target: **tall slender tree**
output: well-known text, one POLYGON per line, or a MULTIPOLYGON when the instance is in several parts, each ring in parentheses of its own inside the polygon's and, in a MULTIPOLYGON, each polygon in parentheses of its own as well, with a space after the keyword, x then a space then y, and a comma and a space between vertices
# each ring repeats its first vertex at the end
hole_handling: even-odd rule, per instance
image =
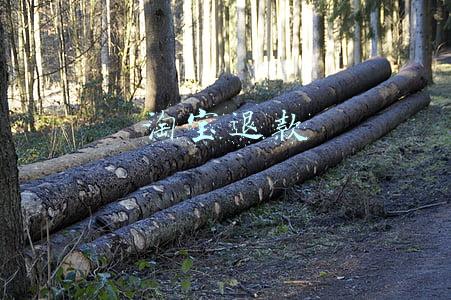
POLYGON ((5 37, 2 24, 0 22, 0 145, 0 190, 0 220, 1 224, 0 229, 0 286, 5 287, 7 295, 16 298, 26 298, 28 290, 28 284, 23 253, 24 245, 24 239, 20 201, 17 164, 17 157, 12 136, 10 127, 8 102, 7 98, 8 82, 8 77, 6 55, 5 37))
POLYGON ((267 77, 269 80, 271 73, 271 63, 273 54, 272 41, 272 1, 270 0, 266 0, 266 27, 265 31, 266 41, 267 63, 267 77))
POLYGON ((292 50, 292 54, 293 72, 293 76, 297 79, 299 75, 300 69, 300 34, 301 18, 300 13, 301 15, 300 6, 300 0, 293 0, 293 27, 292 50))
POLYGON ((372 57, 375 56, 380 55, 381 50, 380 41, 380 4, 378 0, 377 1, 371 2, 370 16, 371 38, 371 50, 370 54, 372 57))
POLYGON ((169 106, 179 102, 180 98, 178 84, 178 79, 175 61, 175 38, 170 0, 146 0, 144 8, 145 10, 146 32, 146 88, 145 111, 159 111, 164 109, 169 106))
POLYGON ((239 78, 243 81, 246 77, 246 55, 247 57, 246 48, 246 15, 245 8, 246 0, 237 0, 236 4, 237 14, 237 70, 239 78))
POLYGON ((360 0, 353 0, 353 4, 354 26, 354 47, 353 56, 354 54, 353 60, 354 64, 358 64, 362 61, 361 36, 361 4, 360 0))
POLYGON ((193 23, 192 4, 192 0, 184 0, 183 5, 183 50, 184 72, 184 80, 195 80, 196 78, 195 74, 194 53, 194 38, 193 23))
POLYGON ((412 46, 413 51, 411 53, 410 60, 419 63, 423 65, 427 75, 429 82, 432 83, 431 51, 430 52, 431 38, 430 29, 431 23, 429 17, 428 9, 430 8, 430 0, 412 0, 411 4, 411 9, 412 19, 411 26, 413 26, 413 30, 411 31, 412 37, 411 35, 410 39, 412 46))
POLYGON ((324 41, 323 43, 324 35, 324 18, 318 5, 316 5, 310 1, 304 0, 302 2, 302 56, 303 60, 302 69, 302 83, 307 84, 314 80, 324 76, 324 41))

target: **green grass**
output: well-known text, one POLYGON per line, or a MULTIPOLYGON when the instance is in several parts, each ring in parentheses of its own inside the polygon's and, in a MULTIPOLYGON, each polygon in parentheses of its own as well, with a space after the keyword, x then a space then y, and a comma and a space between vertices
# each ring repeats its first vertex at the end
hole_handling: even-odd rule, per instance
POLYGON ((59 156, 72 152, 92 142, 115 132, 134 123, 139 119, 139 115, 123 115, 113 118, 109 118, 97 123, 78 123, 76 120, 64 118, 42 116, 37 118, 37 122, 41 129, 34 133, 28 132, 18 133, 14 134, 14 137, 19 164, 26 164, 59 156))

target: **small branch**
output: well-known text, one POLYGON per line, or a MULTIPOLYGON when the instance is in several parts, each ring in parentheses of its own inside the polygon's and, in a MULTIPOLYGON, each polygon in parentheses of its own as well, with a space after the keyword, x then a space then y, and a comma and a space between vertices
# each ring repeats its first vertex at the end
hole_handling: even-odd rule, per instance
POLYGON ((444 205, 448 203, 447 201, 441 201, 443 202, 434 203, 426 205, 421 206, 414 208, 406 210, 392 211, 387 212, 386 215, 390 217, 397 216, 401 215, 406 214, 420 210, 430 208, 437 206, 444 205))

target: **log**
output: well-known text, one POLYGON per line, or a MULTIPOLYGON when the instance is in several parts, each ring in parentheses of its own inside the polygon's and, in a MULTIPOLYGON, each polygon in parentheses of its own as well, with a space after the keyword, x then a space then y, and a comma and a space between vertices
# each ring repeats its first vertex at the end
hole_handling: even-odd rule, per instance
MULTIPOLYGON (((213 158, 222 156, 227 153, 255 142, 255 139, 229 135, 235 128, 242 128, 244 123, 242 115, 222 117, 206 126, 207 132, 215 132, 215 138, 195 142, 199 132, 193 130, 176 139, 156 142, 142 148, 68 170, 22 186, 22 206, 25 224, 33 240, 40 239, 45 224, 51 232, 64 227, 84 218, 92 211, 96 211, 99 207, 116 200, 141 187, 180 171, 198 166, 213 158)), ((276 119, 280 118, 284 109, 288 115, 294 113, 297 121, 303 121, 332 105, 339 103, 376 85, 390 77, 391 72, 389 62, 383 58, 375 58, 272 99, 251 108, 252 120, 260 135, 269 136, 277 130, 276 119)))
POLYGON ((127 226, 105 235, 89 243, 82 244, 64 258, 62 267, 66 270, 76 270, 82 275, 86 275, 95 268, 105 268, 109 263, 140 254, 148 253, 149 249, 153 249, 184 235, 188 235, 199 228, 211 222, 215 222, 238 213, 262 202, 280 196, 286 188, 304 181, 317 175, 338 164, 346 157, 355 153, 374 141, 386 134, 402 122, 428 105, 431 100, 427 93, 420 92, 392 105, 381 113, 373 117, 351 130, 325 143, 271 167, 261 172, 209 193, 200 195, 158 212, 150 217, 127 226))
MULTIPOLYGON (((161 114, 156 114, 148 120, 144 120, 90 144, 74 152, 55 158, 26 165, 19 166, 19 180, 21 183, 40 178, 91 162, 92 161, 115 155, 142 147, 148 144, 148 140, 141 138, 150 134, 151 128, 155 128, 161 114)), ((186 123, 190 114, 197 114, 200 109, 208 110, 224 103, 240 93, 241 89, 241 82, 238 77, 230 74, 223 74, 215 83, 203 90, 188 97, 180 103, 170 107, 164 110, 164 115, 175 119, 176 125, 181 125, 186 123)), ((226 111, 230 108, 234 108, 237 105, 233 104, 223 107, 222 111, 226 111)), ((172 122, 166 121, 167 125, 172 127, 172 122)))
POLYGON ((51 239, 51 246, 60 255, 64 255, 63 248, 75 241, 89 242, 105 233, 125 226, 147 217, 160 210, 167 208, 188 198, 211 191, 229 184, 263 170, 294 155, 318 145, 354 126, 402 97, 416 92, 424 88, 427 83, 423 68, 416 63, 405 67, 396 75, 375 87, 340 104, 296 126, 296 134, 307 139, 298 140, 294 138, 283 140, 277 135, 227 154, 222 157, 209 161, 198 167, 178 173, 140 189, 115 202, 102 207, 95 215, 68 228, 64 229, 62 233, 55 233, 51 239))

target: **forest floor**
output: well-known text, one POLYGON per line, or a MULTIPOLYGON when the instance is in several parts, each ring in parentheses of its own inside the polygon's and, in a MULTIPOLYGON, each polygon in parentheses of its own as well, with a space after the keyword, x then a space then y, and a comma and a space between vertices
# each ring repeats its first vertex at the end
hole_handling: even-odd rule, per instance
POLYGON ((189 241, 185 239, 128 265, 116 266, 121 278, 133 282, 148 279, 154 281, 153 294, 144 289, 140 297, 149 297, 202 299, 219 298, 229 299, 258 297, 263 299, 284 298, 302 299, 331 298, 449 298, 451 292, 451 65, 451 56, 437 61, 433 85, 429 88, 433 100, 431 105, 387 135, 321 176, 288 190, 283 198, 256 207, 220 224, 214 224, 192 236, 189 241))

